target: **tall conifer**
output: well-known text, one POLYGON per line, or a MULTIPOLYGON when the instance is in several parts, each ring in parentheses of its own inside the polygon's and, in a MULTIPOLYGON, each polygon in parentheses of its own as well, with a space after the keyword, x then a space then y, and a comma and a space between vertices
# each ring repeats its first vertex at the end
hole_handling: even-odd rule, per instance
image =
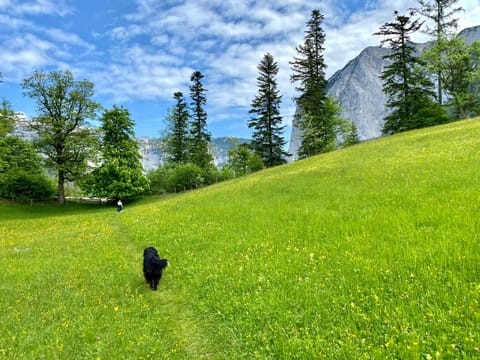
POLYGON ((382 57, 392 62, 382 73, 381 78, 384 83, 383 90, 389 96, 386 106, 393 110, 386 118, 383 130, 383 134, 391 134, 424 126, 425 121, 424 117, 442 118, 446 116, 439 107, 435 108, 432 101, 434 95, 433 84, 423 70, 423 62, 415 54, 415 48, 409 41, 411 35, 420 29, 422 23, 417 19, 412 19, 413 12, 408 16, 399 15, 395 10, 395 22, 388 22, 381 26, 380 31, 374 34, 386 37, 381 41, 382 45, 386 43, 391 47, 391 53, 382 57))
POLYGON ((167 121, 168 123, 166 131, 163 137, 163 148, 167 155, 168 161, 174 164, 187 163, 189 146, 189 132, 188 123, 190 115, 188 109, 184 96, 182 92, 175 92, 174 95, 176 102, 175 106, 167 117, 167 121))
POLYGON ((258 94, 252 101, 250 113, 252 116, 248 123, 249 127, 254 129, 251 146, 255 152, 261 157, 265 165, 269 167, 285 163, 285 157, 287 154, 284 150, 285 141, 283 135, 283 131, 286 126, 281 126, 282 120, 279 109, 282 98, 277 87, 276 75, 278 74, 278 65, 271 54, 267 53, 258 65, 259 75, 257 79, 258 94))
POLYGON ((325 38, 325 34, 321 26, 323 21, 324 17, 318 10, 313 10, 310 19, 307 23, 303 45, 299 45, 296 49, 298 56, 291 62, 293 74, 291 76, 291 81, 297 83, 296 90, 301 93, 295 100, 299 111, 297 112, 299 127, 303 133, 303 137, 299 152, 300 156, 307 157, 330 150, 335 141, 335 135, 333 119, 327 115, 326 106, 326 91, 327 81, 325 77, 325 72, 326 66, 323 55, 325 38))
POLYGON ((211 139, 211 135, 207 128, 207 114, 204 108, 206 104, 206 98, 205 94, 206 90, 202 84, 203 74, 199 71, 195 71, 191 76, 190 96, 191 100, 191 118, 190 131, 191 139, 189 160, 193 163, 204 169, 210 165, 213 159, 212 155, 209 152, 209 144, 211 139))

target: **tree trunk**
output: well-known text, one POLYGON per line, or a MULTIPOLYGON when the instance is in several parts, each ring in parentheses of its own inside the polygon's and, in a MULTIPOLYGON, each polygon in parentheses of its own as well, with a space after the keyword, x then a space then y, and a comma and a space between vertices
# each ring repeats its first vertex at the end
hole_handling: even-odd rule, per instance
POLYGON ((65 177, 63 171, 59 171, 58 176, 58 203, 61 205, 65 204, 65 193, 64 189, 65 177))

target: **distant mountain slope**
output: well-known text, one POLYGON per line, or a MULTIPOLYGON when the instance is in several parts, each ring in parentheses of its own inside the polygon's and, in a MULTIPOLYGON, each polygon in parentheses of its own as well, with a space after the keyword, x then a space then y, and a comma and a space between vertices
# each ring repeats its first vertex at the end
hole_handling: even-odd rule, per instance
MULTIPOLYGON (((353 121, 357 127, 361 141, 381 136, 385 117, 389 112, 385 105, 387 98, 383 92, 383 84, 379 78, 384 68, 389 64, 381 58, 389 53, 390 49, 378 47, 368 47, 352 60, 342 69, 336 72, 328 81, 328 93, 340 101, 340 106, 344 109, 342 116, 353 121)), ((294 161, 302 138, 295 120, 292 125, 289 153, 293 155, 294 161)), ((475 41, 480 41, 480 26, 464 29, 460 34, 469 44, 475 41)), ((417 52, 424 48, 427 44, 416 44, 417 52)))
MULTIPOLYGON (((142 163, 144 170, 148 171, 149 170, 156 169, 161 164, 165 163, 166 159, 166 155, 161 149, 161 140, 157 138, 139 137, 137 141, 139 145, 142 158, 142 163)), ((228 151, 236 144, 248 142, 251 140, 241 138, 225 137, 218 137, 211 140, 211 151, 213 152, 214 164, 219 167, 220 167, 228 163, 228 151)), ((14 134, 26 140, 32 140, 36 134, 29 128, 30 120, 22 113, 17 113, 16 118, 14 134)))
MULTIPOLYGON (((155 169, 161 164, 166 163, 166 156, 161 147, 161 140, 157 138, 140 137, 136 139, 139 144, 142 157, 142 163, 145 170, 155 169)), ((223 137, 220 137, 211 139, 211 149, 214 159, 214 163, 218 168, 228 163, 228 151, 237 143, 242 143, 249 142, 250 140, 241 138, 223 137)))

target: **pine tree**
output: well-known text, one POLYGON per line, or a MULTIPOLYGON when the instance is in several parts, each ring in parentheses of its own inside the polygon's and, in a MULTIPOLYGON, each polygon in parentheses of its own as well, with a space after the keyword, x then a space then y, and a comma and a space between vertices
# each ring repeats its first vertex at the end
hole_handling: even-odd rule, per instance
POLYGON ((191 141, 190 146, 189 161, 204 169, 210 165, 213 159, 212 155, 209 152, 209 144, 211 139, 211 135, 207 129, 207 114, 204 108, 206 104, 206 98, 205 94, 206 90, 202 83, 203 75, 200 71, 196 71, 192 74, 191 79, 192 83, 190 87, 191 109, 191 114, 190 135, 191 141))
POLYGON ((267 167, 278 165, 286 162, 285 157, 288 155, 283 148, 286 142, 283 137, 283 131, 286 126, 281 126, 282 120, 279 109, 281 101, 281 97, 277 88, 276 76, 279 70, 278 65, 271 54, 267 53, 263 58, 258 66, 259 73, 259 77, 257 78, 258 94, 251 103, 251 107, 250 114, 253 114, 248 123, 249 128, 254 128, 251 146, 254 152, 260 156, 267 167))
POLYGON ((163 149, 167 155, 168 162, 176 164, 186 163, 188 158, 189 134, 188 128, 190 115, 182 92, 175 92, 174 97, 176 103, 170 114, 166 117, 168 122, 167 129, 163 137, 163 149))
MULTIPOLYGON (((429 28, 426 32, 431 35, 436 44, 432 45, 437 48, 437 52, 443 52, 445 43, 441 40, 449 39, 453 34, 453 30, 457 29, 458 23, 458 19, 454 18, 455 14, 463 10, 461 7, 451 8, 458 3, 458 0, 417 0, 421 7, 415 10, 426 18, 433 21, 434 25, 433 29, 429 28)), ((432 69, 437 78, 437 96, 439 104, 443 105, 443 91, 444 85, 441 74, 441 68, 432 69)))
MULTIPOLYGON (((415 54, 415 48, 409 41, 411 35, 420 29, 422 23, 417 19, 412 19, 413 12, 408 16, 403 16, 395 12, 395 22, 388 22, 380 27, 380 31, 374 34, 386 37, 381 43, 388 43, 392 51, 383 57, 392 63, 386 67, 381 76, 384 83, 383 90, 389 97, 386 106, 393 110, 391 114, 386 117, 383 130, 383 134, 391 134, 420 127, 418 121, 418 112, 424 112, 425 108, 432 107, 433 88, 433 84, 423 70, 423 62, 415 54)), ((436 108, 439 112, 438 116, 442 116, 441 109, 436 108)))
POLYGON ((299 156, 310 156, 327 151, 330 149, 335 142, 334 120, 327 115, 326 108, 326 91, 327 81, 325 77, 325 72, 326 66, 323 55, 325 38, 325 34, 321 26, 324 16, 317 10, 313 10, 305 32, 304 44, 297 47, 296 50, 299 55, 291 62, 293 74, 291 76, 291 82, 297 82, 296 90, 300 92, 299 96, 295 98, 299 111, 297 112, 299 127, 303 132, 303 137, 299 152, 299 156))

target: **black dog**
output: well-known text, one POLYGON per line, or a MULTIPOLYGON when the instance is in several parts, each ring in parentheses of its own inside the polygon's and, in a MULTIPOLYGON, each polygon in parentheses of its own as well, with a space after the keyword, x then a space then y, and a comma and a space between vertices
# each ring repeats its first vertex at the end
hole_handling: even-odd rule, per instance
POLYGON ((152 290, 156 290, 159 282, 162 276, 162 272, 169 264, 167 259, 161 259, 158 254, 157 250, 153 247, 148 247, 144 249, 143 270, 146 282, 147 282, 152 290))

